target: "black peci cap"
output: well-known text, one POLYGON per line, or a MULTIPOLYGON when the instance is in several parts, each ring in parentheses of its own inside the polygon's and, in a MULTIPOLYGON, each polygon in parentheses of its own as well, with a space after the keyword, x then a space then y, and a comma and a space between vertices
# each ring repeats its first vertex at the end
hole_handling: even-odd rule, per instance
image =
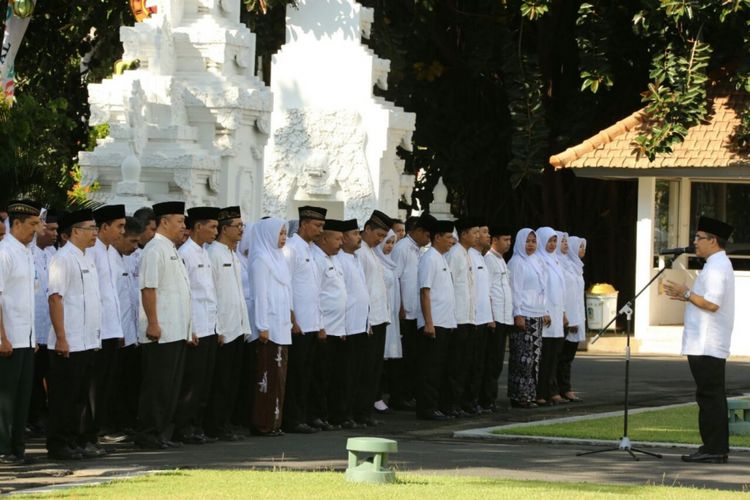
POLYGON ((324 230, 329 231, 334 231, 343 232, 348 231, 347 227, 344 221, 332 219, 326 219, 325 223, 324 230))
POLYGON ((153 205, 153 210, 156 217, 168 215, 185 215, 185 203, 180 201, 170 201, 168 202, 163 202, 153 205))
POLYGON ((93 211, 93 215, 94 219, 98 225, 118 219, 122 219, 126 218, 125 205, 106 205, 101 207, 100 207, 93 211))
POLYGON ((78 223, 82 222, 95 220, 91 209, 82 209, 68 213, 60 220, 59 225, 59 230, 63 231, 69 228, 78 223))
POLYGON ((382 212, 375 209, 366 224, 370 224, 380 229, 387 231, 391 229, 392 223, 391 218, 382 212))
POLYGON ((327 212, 325 208, 310 206, 303 206, 298 209, 299 219, 301 221, 306 219, 321 220, 325 220, 327 212))
POLYGON ((219 210, 218 215, 218 219, 220 222, 229 220, 237 218, 241 218, 241 211, 239 206, 229 206, 231 207, 226 207, 219 210))
POLYGON ((703 216, 700 216, 698 223, 697 230, 713 234, 725 240, 729 239, 734 229, 731 225, 719 220, 703 216))
POLYGON ((356 217, 355 219, 351 219, 344 221, 343 222, 341 228, 342 226, 342 232, 346 232, 354 230, 359 230, 359 226, 356 217))
POLYGON ((205 206, 203 207, 197 207, 191 208, 187 210, 187 216, 194 222, 204 220, 218 220, 220 209, 217 207, 211 207, 205 206))
POLYGON ((42 207, 39 203, 28 199, 18 200, 12 201, 8 204, 7 211, 10 215, 11 214, 38 216, 40 215, 42 207))

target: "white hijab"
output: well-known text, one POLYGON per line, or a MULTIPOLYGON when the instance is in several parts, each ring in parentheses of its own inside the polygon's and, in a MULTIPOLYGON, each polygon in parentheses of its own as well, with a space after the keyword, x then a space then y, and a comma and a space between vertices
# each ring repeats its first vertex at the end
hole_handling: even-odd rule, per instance
MULTIPOLYGON (((570 265, 569 259, 567 258, 567 254, 562 252, 562 244, 563 240, 568 240, 569 243, 569 237, 568 233, 560 231, 556 231, 558 242, 556 249, 556 256, 559 264, 563 269, 563 271, 568 272, 570 265)), ((570 252, 570 250, 567 251, 570 252)))
POLYGON ((543 288, 546 287, 544 266, 543 268, 543 262, 536 253, 529 255, 526 252, 526 240, 531 233, 535 233, 535 231, 529 228, 523 228, 517 232, 512 259, 509 263, 509 265, 514 261, 520 261, 519 264, 531 266, 538 278, 543 288))
MULTIPOLYGON (((548 241, 553 237, 557 236, 555 230, 550 227, 540 227, 537 232, 538 243, 536 252, 548 268, 564 283, 564 277, 563 270, 559 262, 556 251, 548 252, 546 248, 548 241)), ((558 238, 558 248, 560 244, 560 242, 558 238)))
POLYGON ((291 282, 291 278, 287 262, 284 256, 283 250, 278 245, 281 228, 287 226, 287 221, 274 217, 269 218, 262 219, 253 225, 253 234, 251 239, 250 258, 251 264, 260 259, 267 265, 275 279, 283 285, 289 286, 291 282))
POLYGON ((574 236, 570 236, 568 242, 569 240, 569 250, 567 256, 569 260, 571 266, 578 274, 583 274, 584 263, 578 255, 580 250, 581 246, 586 247, 586 239, 574 236))
POLYGON ((387 241, 397 238, 395 233, 391 228, 381 243, 375 248, 375 252, 383 266, 387 269, 392 271, 396 269, 397 265, 392 259, 390 254, 386 255, 384 252, 384 248, 387 241))

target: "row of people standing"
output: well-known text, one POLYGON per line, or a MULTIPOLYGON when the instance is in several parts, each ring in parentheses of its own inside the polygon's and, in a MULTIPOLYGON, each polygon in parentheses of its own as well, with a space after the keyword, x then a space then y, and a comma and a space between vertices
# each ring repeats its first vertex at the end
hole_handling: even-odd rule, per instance
POLYGON ((586 251, 586 240, 546 227, 535 230, 524 228, 517 233, 513 256, 509 263, 514 300, 514 323, 520 334, 511 336, 509 367, 508 396, 513 406, 523 408, 579 401, 571 386, 571 368, 579 343, 585 339, 585 314, 583 264, 582 260, 586 251))

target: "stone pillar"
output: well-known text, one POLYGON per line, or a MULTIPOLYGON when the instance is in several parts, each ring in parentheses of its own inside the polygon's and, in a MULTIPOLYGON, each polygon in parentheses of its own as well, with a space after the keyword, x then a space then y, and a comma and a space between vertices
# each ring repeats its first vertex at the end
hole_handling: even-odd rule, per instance
POLYGON ((274 97, 270 140, 266 151, 263 208, 265 214, 296 218, 297 207, 308 203, 326 207, 333 218, 356 218, 363 222, 373 209, 379 209, 394 217, 398 215, 398 201, 401 194, 403 163, 396 154, 397 146, 411 150, 411 136, 415 126, 415 116, 372 94, 374 85, 386 88, 389 62, 379 58, 362 43, 362 37, 368 38, 374 12, 351 0, 328 2, 313 0, 298 0, 297 7, 287 6, 286 43, 273 58, 271 68, 271 87, 274 97))

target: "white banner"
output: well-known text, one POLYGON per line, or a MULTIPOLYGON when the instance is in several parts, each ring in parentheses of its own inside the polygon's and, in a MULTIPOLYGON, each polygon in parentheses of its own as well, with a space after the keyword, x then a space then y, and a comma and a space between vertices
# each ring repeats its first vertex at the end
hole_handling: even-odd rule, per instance
POLYGON ((3 34, 2 45, 0 48, 0 80, 2 95, 8 104, 12 106, 14 93, 15 78, 14 61, 26 30, 30 21, 30 17, 20 18, 13 13, 11 1, 9 4, 7 10, 5 29, 3 34))

